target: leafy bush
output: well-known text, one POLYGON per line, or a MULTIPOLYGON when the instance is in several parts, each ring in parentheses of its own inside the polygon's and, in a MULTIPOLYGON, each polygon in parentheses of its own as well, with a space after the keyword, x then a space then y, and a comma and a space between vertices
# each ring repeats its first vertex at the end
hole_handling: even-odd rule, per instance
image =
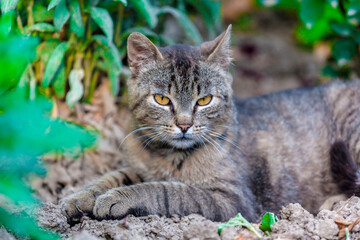
MULTIPOLYGON (((52 106, 50 101, 34 89, 38 96, 34 100, 26 82, 21 76, 26 68, 36 58, 36 48, 39 42, 35 38, 21 36, 2 31, 0 38, 0 62, 1 66, 0 77, 0 178, 0 192, 2 199, 0 206, 0 225, 6 228, 15 235, 21 238, 42 239, 59 239, 58 235, 47 231, 36 225, 34 217, 23 209, 33 209, 39 202, 34 196, 27 183, 28 178, 34 175, 45 174, 45 170, 41 161, 41 156, 46 153, 65 153, 75 156, 94 144, 99 136, 96 132, 87 130, 75 124, 50 117, 52 106)), ((3 16, 0 20, 0 29, 6 29, 7 16, 3 16)))
POLYGON ((4 16, 3 20, 7 23, 6 30, 17 28, 21 33, 38 37, 42 40, 37 49, 37 55, 32 64, 27 67, 24 79, 32 84, 33 92, 36 83, 40 83, 48 95, 55 95, 60 98, 66 97, 67 104, 71 107, 81 99, 90 103, 100 74, 106 74, 110 80, 113 94, 118 95, 120 88, 119 75, 127 76, 128 71, 124 71, 122 64, 126 54, 126 39, 131 32, 138 31, 148 36, 157 44, 169 44, 174 42, 163 34, 156 34, 163 31, 165 21, 169 15, 174 17, 182 28, 188 40, 196 44, 203 42, 199 32, 187 15, 187 9, 195 10, 200 13, 208 30, 209 37, 214 37, 221 27, 221 20, 219 10, 221 1, 207 0, 109 0, 102 1, 96 0, 53 0, 49 1, 43 0, 38 1, 30 0, 1 0, 1 9, 4 16), (11 15, 15 15, 16 22, 11 20, 11 15))
POLYGON ((354 62, 355 57, 359 56, 360 32, 360 1, 356 0, 300 0, 257 0, 262 6, 286 9, 292 9, 296 11, 301 22, 295 32, 296 38, 303 44, 312 46, 319 41, 328 42, 331 46, 331 55, 328 60, 328 64, 324 67, 322 72, 324 76, 349 78, 352 71, 355 71, 357 67, 354 62))

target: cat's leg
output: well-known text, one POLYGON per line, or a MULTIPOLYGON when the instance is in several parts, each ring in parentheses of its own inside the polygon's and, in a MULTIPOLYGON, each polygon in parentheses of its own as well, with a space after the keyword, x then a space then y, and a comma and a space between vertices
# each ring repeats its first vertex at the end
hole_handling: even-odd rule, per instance
POLYGON ((217 221, 224 221, 235 215, 239 209, 238 205, 243 202, 239 194, 235 194, 225 189, 217 188, 210 188, 206 189, 190 186, 180 182, 148 182, 126 187, 121 187, 109 190, 104 194, 97 198, 93 211, 93 215, 99 219, 120 219, 130 214, 137 216, 144 216, 152 214, 167 216, 177 214, 181 216, 185 216, 194 213, 200 214, 209 219, 217 221))
POLYGON ((60 200, 59 204, 60 204, 62 213, 66 216, 69 223, 75 223, 79 221, 83 215, 93 214, 92 213, 96 198, 111 188, 115 188, 120 186, 129 185, 136 183, 141 182, 141 178, 136 174, 127 168, 123 168, 115 171, 110 172, 101 177, 85 187, 79 191, 67 196, 60 200))

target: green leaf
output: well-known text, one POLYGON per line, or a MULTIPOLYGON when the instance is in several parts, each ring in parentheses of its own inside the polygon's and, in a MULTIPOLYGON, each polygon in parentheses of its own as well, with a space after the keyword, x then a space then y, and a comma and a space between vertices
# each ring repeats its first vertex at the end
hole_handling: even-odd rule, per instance
POLYGON ((360 8, 360 1, 358 0, 350 0, 349 3, 347 10, 347 15, 349 16, 353 16, 357 14, 359 12, 360 8))
POLYGON ((66 22, 67 22, 70 17, 70 13, 66 5, 66 0, 61 0, 59 4, 56 6, 54 14, 54 25, 58 30, 62 30, 61 29, 66 22))
POLYGON ((104 36, 100 35, 96 35, 91 38, 96 41, 103 49, 109 53, 108 56, 108 61, 111 62, 114 67, 115 73, 118 74, 121 72, 122 65, 121 60, 121 58, 118 50, 115 45, 111 42, 108 41, 104 36))
POLYGON ((113 58, 111 51, 109 51, 106 49, 103 48, 99 51, 102 57, 105 61, 107 66, 106 68, 108 73, 108 76, 110 80, 112 92, 113 96, 116 96, 118 93, 120 89, 120 84, 119 80, 120 72, 122 67, 121 65, 120 71, 117 71, 113 58))
POLYGON ((34 22, 49 22, 53 20, 54 16, 54 11, 48 11, 46 7, 42 5, 42 3, 37 2, 33 7, 33 14, 34 22))
POLYGON ((0 97, 0 108, 2 112, 0 119, 0 123, 4 128, 0 130, 0 151, 1 157, 0 172, 14 170, 19 171, 23 174, 36 171, 39 172, 39 156, 45 153, 64 153, 68 156, 76 156, 86 148, 90 147, 96 142, 98 135, 93 132, 89 132, 77 125, 48 117, 52 107, 52 102, 39 94, 35 100, 30 102, 26 100, 27 89, 23 88, 0 97))
POLYGON ((30 32, 34 31, 43 32, 53 32, 57 30, 54 26, 48 23, 35 23, 35 24, 28 28, 29 33, 30 32))
POLYGON ((196 27, 187 16, 183 13, 174 8, 166 6, 159 9, 158 12, 159 15, 167 13, 173 15, 178 21, 180 25, 183 29, 187 37, 192 40, 195 44, 199 45, 203 42, 202 38, 199 32, 196 27))
POLYGON ((18 1, 19 0, 1 0, 1 8, 2 14, 6 14, 7 12, 11 12, 10 11, 15 9, 17 5, 18 1))
POLYGON ((220 234, 223 229, 230 226, 242 226, 247 228, 259 238, 262 239, 262 237, 252 225, 239 213, 233 218, 231 219, 226 223, 224 224, 219 224, 218 229, 218 234, 220 234))
POLYGON ((0 40, 0 64, 1 68, 0 75, 0 95, 7 91, 11 88, 17 85, 19 80, 27 66, 31 62, 35 59, 36 55, 36 47, 39 41, 35 38, 15 37, 11 37, 0 40))
POLYGON ((339 72, 336 68, 332 66, 327 64, 328 65, 325 65, 321 71, 322 75, 328 77, 332 78, 330 79, 336 78, 340 76, 339 72))
POLYGON ((155 32, 150 29, 146 27, 136 27, 132 28, 129 28, 127 29, 122 33, 120 39, 122 43, 125 39, 127 39, 130 34, 134 32, 138 32, 143 34, 149 38, 154 44, 158 44, 159 42, 159 36, 155 32))
POLYGON ((46 65, 52 53, 56 47, 58 45, 61 43, 60 40, 56 39, 49 39, 48 41, 44 41, 38 45, 36 51, 36 56, 37 54, 36 60, 40 60, 39 59, 46 65))
POLYGON ((355 32, 354 36, 354 40, 359 46, 360 44, 360 33, 358 30, 357 32, 355 32))
POLYGON ((360 13, 358 13, 352 16, 348 16, 347 21, 351 24, 355 26, 358 26, 360 23, 360 13))
POLYGON ((108 76, 110 80, 112 92, 113 96, 117 96, 118 92, 119 94, 120 86, 120 81, 119 76, 120 78, 120 73, 116 73, 113 68, 109 63, 108 76))
POLYGON ((219 10, 221 7, 221 2, 219 1, 197 0, 187 0, 187 3, 192 4, 193 7, 201 14, 209 34, 208 35, 209 39, 214 39, 217 35, 218 32, 222 30, 222 24, 221 13, 219 10))
POLYGON ((13 16, 13 12, 9 12, 7 13, 2 15, 0 19, 0 38, 7 38, 10 33, 12 28, 13 16))
POLYGON ((332 52, 334 57, 337 61, 338 65, 341 66, 347 63, 352 59, 354 58, 357 53, 357 46, 355 42, 353 40, 349 39, 340 39, 334 44, 332 48, 332 52))
POLYGON ((66 64, 62 63, 59 68, 55 76, 54 75, 54 80, 52 84, 53 87, 56 95, 57 97, 62 98, 65 96, 66 78, 65 65, 66 64))
POLYGON ((22 212, 14 214, 7 211, 1 208, 0 209, 0 225, 4 226, 6 229, 10 229, 12 233, 20 239, 25 239, 48 240, 56 240, 61 239, 58 234, 47 231, 43 228, 37 225, 36 226, 36 221, 34 217, 30 216, 26 213, 22 212))
POLYGON ((26 202, 30 206, 34 205, 38 202, 32 198, 32 193, 28 187, 24 183, 21 179, 21 175, 14 176, 13 174, 8 174, 4 171, 3 173, 0 173, 0 193, 10 199, 17 205, 22 202, 26 202))
POLYGON ((67 42, 62 42, 56 47, 51 55, 49 60, 46 66, 43 79, 42 82, 42 86, 44 87, 48 87, 51 82, 52 81, 62 62, 64 58, 65 54, 65 52, 70 48, 71 44, 67 42))
POLYGON ((266 212, 268 213, 265 213, 262 219, 262 222, 259 228, 265 233, 271 234, 272 230, 271 226, 276 222, 278 222, 279 221, 277 217, 274 213, 266 212))
POLYGON ((157 25, 158 19, 156 13, 156 9, 151 4, 149 0, 129 0, 129 2, 133 5, 135 9, 138 13, 140 17, 141 18, 145 19, 145 20, 150 27, 153 28, 157 25))
POLYGON ((70 11, 71 15, 70 24, 70 30, 74 32, 79 37, 83 37, 85 31, 82 19, 81 11, 79 2, 75 0, 73 0, 70 5, 70 11))
POLYGON ((308 29, 311 29, 315 24, 318 21, 323 17, 325 4, 326 3, 321 0, 302 0, 300 4, 300 18, 304 24, 308 29))
POLYGON ((262 6, 267 7, 271 7, 275 6, 281 2, 281 0, 258 0, 258 3, 262 6))
POLYGON ((353 35, 356 30, 357 29, 353 26, 345 22, 341 22, 343 23, 331 23, 330 25, 333 30, 338 34, 341 36, 348 37, 353 35))
POLYGON ((90 12, 91 17, 97 24, 100 27, 107 37, 109 42, 111 42, 113 39, 113 22, 111 17, 107 10, 102 8, 95 7, 91 7, 90 12))
POLYGON ((66 97, 66 101, 69 107, 72 108, 76 102, 77 103, 80 100, 83 95, 84 90, 82 82, 82 80, 84 77, 84 70, 82 69, 72 69, 69 75, 69 80, 70 90, 67 94, 66 97))
POLYGON ((314 26, 310 29, 302 25, 303 26, 298 26, 295 31, 296 38, 301 42, 304 44, 312 44, 318 41, 323 39, 328 36, 333 34, 333 31, 329 23, 334 22, 344 22, 345 20, 344 16, 341 13, 338 9, 336 9, 332 8, 329 4, 325 4, 325 9, 324 13, 323 18, 322 18, 314 24, 314 26))
POLYGON ((51 0, 48 6, 48 10, 47 8, 48 11, 57 6, 61 1, 62 0, 51 0))
POLYGON ((127 0, 115 0, 113 1, 120 2, 125 6, 127 6, 127 0))
POLYGON ((345 240, 351 240, 349 230, 347 226, 345 229, 345 238, 346 236, 345 240))
POLYGON ((329 3, 333 8, 337 8, 339 5, 339 0, 327 0, 329 3))

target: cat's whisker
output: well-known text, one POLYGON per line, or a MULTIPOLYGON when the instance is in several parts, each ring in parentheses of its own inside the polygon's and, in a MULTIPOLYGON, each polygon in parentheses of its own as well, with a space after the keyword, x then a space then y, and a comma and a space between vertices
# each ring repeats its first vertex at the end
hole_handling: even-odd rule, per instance
POLYGON ((207 150, 206 153, 208 156, 210 153, 210 151, 208 147, 207 146, 207 145, 203 139, 201 135, 200 136, 196 136, 197 139, 199 139, 206 149, 207 150))
POLYGON ((211 135, 218 138, 223 140, 231 144, 232 145, 236 148, 237 148, 237 150, 241 151, 241 148, 234 142, 225 136, 213 130, 212 131, 210 127, 209 129, 206 130, 210 132, 210 136, 211 135))
POLYGON ((149 129, 153 129, 153 127, 149 127, 151 126, 147 127, 144 127, 138 128, 129 133, 122 141, 120 144, 120 146, 124 143, 126 139, 135 133, 143 130, 149 129))
POLYGON ((142 145, 143 143, 144 149, 145 149, 148 144, 154 141, 160 136, 161 136, 161 134, 163 133, 159 132, 157 133, 156 133, 152 135, 148 135, 148 138, 144 141, 143 141, 142 145))
POLYGON ((215 148, 220 155, 221 155, 221 150, 222 150, 220 145, 219 145, 213 140, 209 137, 208 139, 207 136, 203 135, 202 136, 203 138, 214 147, 214 150, 215 148), (217 147, 215 144, 215 143, 218 145, 217 147))

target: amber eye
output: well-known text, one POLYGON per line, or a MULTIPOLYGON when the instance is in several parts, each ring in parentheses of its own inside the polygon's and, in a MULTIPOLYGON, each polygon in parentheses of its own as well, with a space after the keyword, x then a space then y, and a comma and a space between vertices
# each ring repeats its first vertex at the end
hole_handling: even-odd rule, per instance
POLYGON ((154 97, 157 103, 161 105, 168 105, 170 103, 170 99, 167 97, 159 95, 155 95, 154 97))
POLYGON ((203 98, 200 98, 197 102, 198 105, 203 106, 207 105, 211 102, 212 98, 212 96, 207 96, 203 98))

